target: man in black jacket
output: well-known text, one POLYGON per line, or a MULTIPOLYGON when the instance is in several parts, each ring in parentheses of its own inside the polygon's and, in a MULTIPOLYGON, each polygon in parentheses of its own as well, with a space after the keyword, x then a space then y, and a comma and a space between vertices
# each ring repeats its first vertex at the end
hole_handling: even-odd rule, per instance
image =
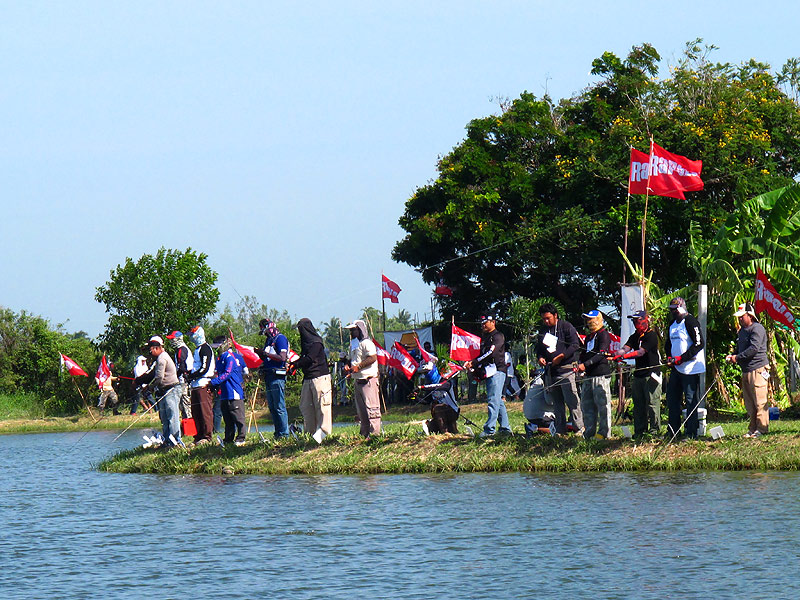
POLYGON ((506 407, 502 395, 506 377, 505 346, 505 339, 503 334, 496 329, 496 322, 494 316, 482 316, 481 321, 484 334, 482 337, 479 357, 473 361, 469 361, 464 365, 468 370, 476 367, 485 369, 488 415, 481 437, 494 435, 499 419, 499 433, 511 433, 506 407))
POLYGON ((545 303, 539 309, 543 324, 539 331, 539 340, 536 348, 539 364, 547 367, 545 374, 545 391, 554 408, 556 433, 563 434, 567 431, 566 407, 569 407, 574 430, 583 436, 584 428, 583 417, 579 402, 575 374, 572 363, 581 344, 576 330, 569 322, 559 319, 558 311, 553 304, 545 303))
POLYGON ((583 414, 585 431, 583 436, 588 439, 596 436, 602 439, 611 438, 611 400, 610 385, 611 369, 606 356, 610 349, 611 337, 605 326, 602 313, 595 309, 583 314, 588 334, 585 339, 585 349, 581 352, 578 372, 584 373, 581 389, 581 409, 583 414))
POLYGON ((300 398, 300 408, 303 415, 305 432, 310 434, 317 443, 321 443, 324 438, 332 432, 332 392, 330 372, 327 361, 323 340, 309 319, 303 318, 297 324, 301 343, 300 358, 291 363, 303 371, 304 376, 300 398))
POLYGON ((669 307, 672 320, 669 326, 668 336, 665 341, 665 352, 667 356, 667 363, 672 366, 666 392, 668 409, 669 435, 674 436, 680 428, 683 399, 685 397, 687 416, 684 432, 690 438, 696 438, 699 425, 698 413, 696 409, 699 402, 699 375, 705 372, 705 360, 704 343, 699 322, 694 316, 688 313, 685 300, 676 296, 670 303, 669 307))

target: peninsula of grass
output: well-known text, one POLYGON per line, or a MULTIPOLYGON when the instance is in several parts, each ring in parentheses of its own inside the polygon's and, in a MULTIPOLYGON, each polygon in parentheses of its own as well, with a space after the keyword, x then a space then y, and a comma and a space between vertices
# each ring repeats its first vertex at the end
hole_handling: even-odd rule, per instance
MULTIPOLYGON (((100 471, 127 473, 235 475, 251 475, 508 472, 596 472, 744 470, 797 470, 800 466, 800 421, 784 420, 771 422, 771 434, 760 439, 742 439, 747 427, 744 422, 724 422, 725 437, 719 440, 678 441, 668 444, 663 440, 635 441, 623 438, 618 428, 614 428, 615 438, 608 440, 585 440, 572 436, 558 437, 542 434, 529 438, 519 435, 488 438, 473 437, 467 434, 423 436, 417 423, 409 419, 404 422, 395 413, 395 422, 385 426, 383 434, 367 440, 360 437, 355 426, 338 428, 319 446, 307 436, 276 441, 269 436, 250 435, 244 447, 207 445, 196 448, 163 450, 138 448, 118 453, 97 465, 100 471)), ((464 407, 472 420, 479 423, 480 405, 464 407)), ((511 421, 515 432, 522 430, 522 418, 518 413, 511 421)))

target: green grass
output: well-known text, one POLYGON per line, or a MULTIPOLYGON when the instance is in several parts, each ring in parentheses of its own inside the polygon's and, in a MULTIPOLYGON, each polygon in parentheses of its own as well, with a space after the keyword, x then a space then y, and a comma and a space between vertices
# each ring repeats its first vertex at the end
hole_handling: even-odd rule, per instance
POLYGON ((44 402, 35 394, 21 393, 16 394, 0 394, 0 418, 5 419, 36 419, 43 418, 45 414, 44 402))
MULTIPOLYGON (((288 474, 428 473, 487 472, 550 472, 720 470, 797 470, 800 466, 800 421, 772 421, 770 435, 758 440, 742 439, 747 426, 742 422, 723 423, 726 435, 722 440, 678 441, 668 445, 661 439, 639 443, 622 438, 618 427, 613 430, 617 437, 610 440, 588 440, 540 435, 528 440, 521 435, 483 439, 462 434, 424 437, 412 416, 423 416, 409 411, 390 412, 387 418, 398 422, 386 426, 383 435, 367 440, 359 436, 355 425, 338 429, 319 446, 307 437, 276 441, 268 434, 266 444, 252 434, 244 447, 203 446, 197 449, 147 450, 140 448, 122 452, 103 461, 97 466, 102 471, 185 474, 288 474)), ((464 408, 476 422, 481 405, 464 408)), ((514 430, 521 431, 521 424, 515 423, 514 430)))

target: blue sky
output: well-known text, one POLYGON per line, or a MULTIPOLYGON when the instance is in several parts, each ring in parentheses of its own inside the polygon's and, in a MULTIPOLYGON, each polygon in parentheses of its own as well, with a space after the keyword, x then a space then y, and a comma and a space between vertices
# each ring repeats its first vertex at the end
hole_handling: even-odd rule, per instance
POLYGON ((436 159, 462 140, 468 120, 499 111, 497 98, 518 96, 524 90, 561 99, 591 84, 591 61, 608 49, 622 56, 635 44, 652 42, 668 64, 676 62, 686 42, 699 36, 720 47, 715 60, 737 62, 753 57, 777 67, 800 51, 795 41, 800 7, 796 3, 694 2, 627 3, 479 2, 69 2, 0 2, 1 110, 0 146, 4 209, 0 224, 5 254, 0 271, 0 305, 19 311, 23 309, 94 336, 102 331, 107 317, 93 295, 117 264, 164 247, 204 251, 220 277, 221 306, 249 294, 265 304, 317 322, 333 317, 352 319, 365 305, 380 306, 380 271, 402 286, 399 306, 421 317, 430 311, 430 289, 410 267, 391 262, 390 250, 403 233, 396 222, 413 190, 435 177, 436 159))

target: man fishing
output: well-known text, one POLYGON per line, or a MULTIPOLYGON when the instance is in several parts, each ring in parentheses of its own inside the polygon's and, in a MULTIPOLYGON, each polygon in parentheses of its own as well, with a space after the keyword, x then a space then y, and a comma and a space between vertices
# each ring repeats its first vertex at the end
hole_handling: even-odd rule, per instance
POLYGON ((665 342, 665 352, 667 356, 667 363, 672 367, 668 381, 666 394, 667 400, 670 436, 676 436, 681 426, 681 411, 684 398, 687 414, 684 427, 685 436, 696 440, 699 423, 697 411, 699 400, 699 375, 705 372, 705 362, 704 341, 698 320, 688 312, 685 300, 679 296, 670 301, 669 308, 672 319, 668 329, 668 336, 665 342))

